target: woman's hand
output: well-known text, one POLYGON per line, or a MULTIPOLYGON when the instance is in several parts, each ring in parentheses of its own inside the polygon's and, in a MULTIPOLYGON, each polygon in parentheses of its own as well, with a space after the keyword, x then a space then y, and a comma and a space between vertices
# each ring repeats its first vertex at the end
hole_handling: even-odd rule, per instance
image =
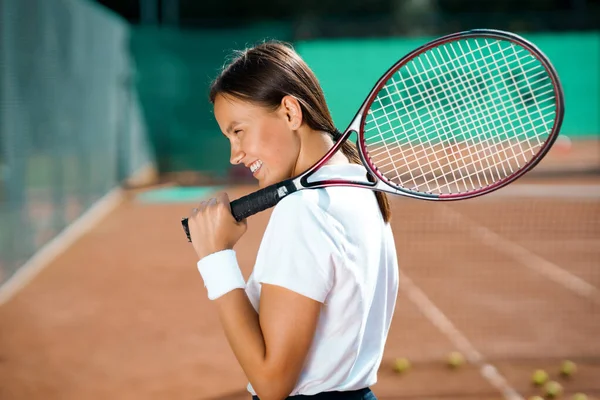
POLYGON ((191 240, 198 257, 201 259, 213 253, 232 248, 246 231, 247 229, 246 219, 238 223, 231 214, 230 203, 227 193, 218 193, 215 197, 201 203, 198 207, 193 209, 188 221, 191 240))

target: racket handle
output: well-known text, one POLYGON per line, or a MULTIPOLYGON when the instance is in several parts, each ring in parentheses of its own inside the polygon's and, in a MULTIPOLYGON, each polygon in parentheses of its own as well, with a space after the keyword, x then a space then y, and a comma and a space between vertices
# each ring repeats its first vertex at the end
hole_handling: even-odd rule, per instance
POLYGON ((283 197, 296 190, 291 180, 287 180, 264 188, 235 200, 231 202, 231 209, 233 217, 239 222, 248 217, 272 207, 276 205, 283 197))
MULTIPOLYGON (((239 222, 248 217, 265 210, 274 206, 284 197, 297 190, 291 179, 264 188, 235 200, 230 203, 231 211, 234 218, 239 222)), ((189 243, 191 240, 188 223, 188 218, 183 218, 181 223, 189 243)))

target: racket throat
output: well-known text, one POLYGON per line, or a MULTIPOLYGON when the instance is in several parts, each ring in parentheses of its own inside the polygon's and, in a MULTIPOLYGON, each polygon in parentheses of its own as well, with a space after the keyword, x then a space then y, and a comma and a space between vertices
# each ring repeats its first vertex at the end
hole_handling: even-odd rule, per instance
POLYGON ((279 199, 282 199, 288 195, 302 188, 302 187, 299 183, 299 179, 296 179, 292 180, 287 180, 277 185, 276 190, 277 195, 279 199))

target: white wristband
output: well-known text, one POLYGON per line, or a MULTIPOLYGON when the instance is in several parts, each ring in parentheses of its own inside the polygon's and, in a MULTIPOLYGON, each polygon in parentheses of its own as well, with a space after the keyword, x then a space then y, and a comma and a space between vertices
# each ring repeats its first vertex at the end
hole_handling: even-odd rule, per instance
POLYGON ((245 282, 243 276, 237 262, 236 255, 234 250, 224 250, 208 255, 197 262, 197 267, 204 281, 204 286, 207 288, 209 300, 214 300, 231 291, 238 288, 245 289, 245 282))

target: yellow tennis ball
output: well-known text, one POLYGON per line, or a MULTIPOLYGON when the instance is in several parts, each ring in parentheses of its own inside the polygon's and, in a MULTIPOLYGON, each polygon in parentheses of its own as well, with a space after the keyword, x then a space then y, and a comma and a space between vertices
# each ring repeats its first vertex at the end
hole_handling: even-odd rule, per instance
POLYGON ((577 393, 572 396, 572 400, 588 400, 588 396, 583 393, 577 393))
POLYGON ((563 389, 559 382, 554 381, 550 381, 546 383, 545 388, 545 392, 547 396, 553 398, 558 396, 562 394, 563 389))
POLYGON ((457 351, 452 351, 448 356, 448 361, 447 359, 448 364, 451 368, 455 368, 459 367, 463 365, 465 361, 464 357, 461 353, 457 351))
POLYGON ((532 376, 532 382, 536 385, 542 385, 547 382, 547 381, 549 377, 546 371, 539 369, 535 371, 534 372, 532 376))
POLYGON ((410 361, 406 358, 396 358, 394 362, 393 368, 395 372, 400 373, 402 373, 408 370, 411 366, 411 365, 410 361))
POLYGON ((568 360, 566 360, 562 362, 560 373, 564 376, 570 376, 574 374, 576 372, 577 368, 576 364, 572 361, 568 360))

